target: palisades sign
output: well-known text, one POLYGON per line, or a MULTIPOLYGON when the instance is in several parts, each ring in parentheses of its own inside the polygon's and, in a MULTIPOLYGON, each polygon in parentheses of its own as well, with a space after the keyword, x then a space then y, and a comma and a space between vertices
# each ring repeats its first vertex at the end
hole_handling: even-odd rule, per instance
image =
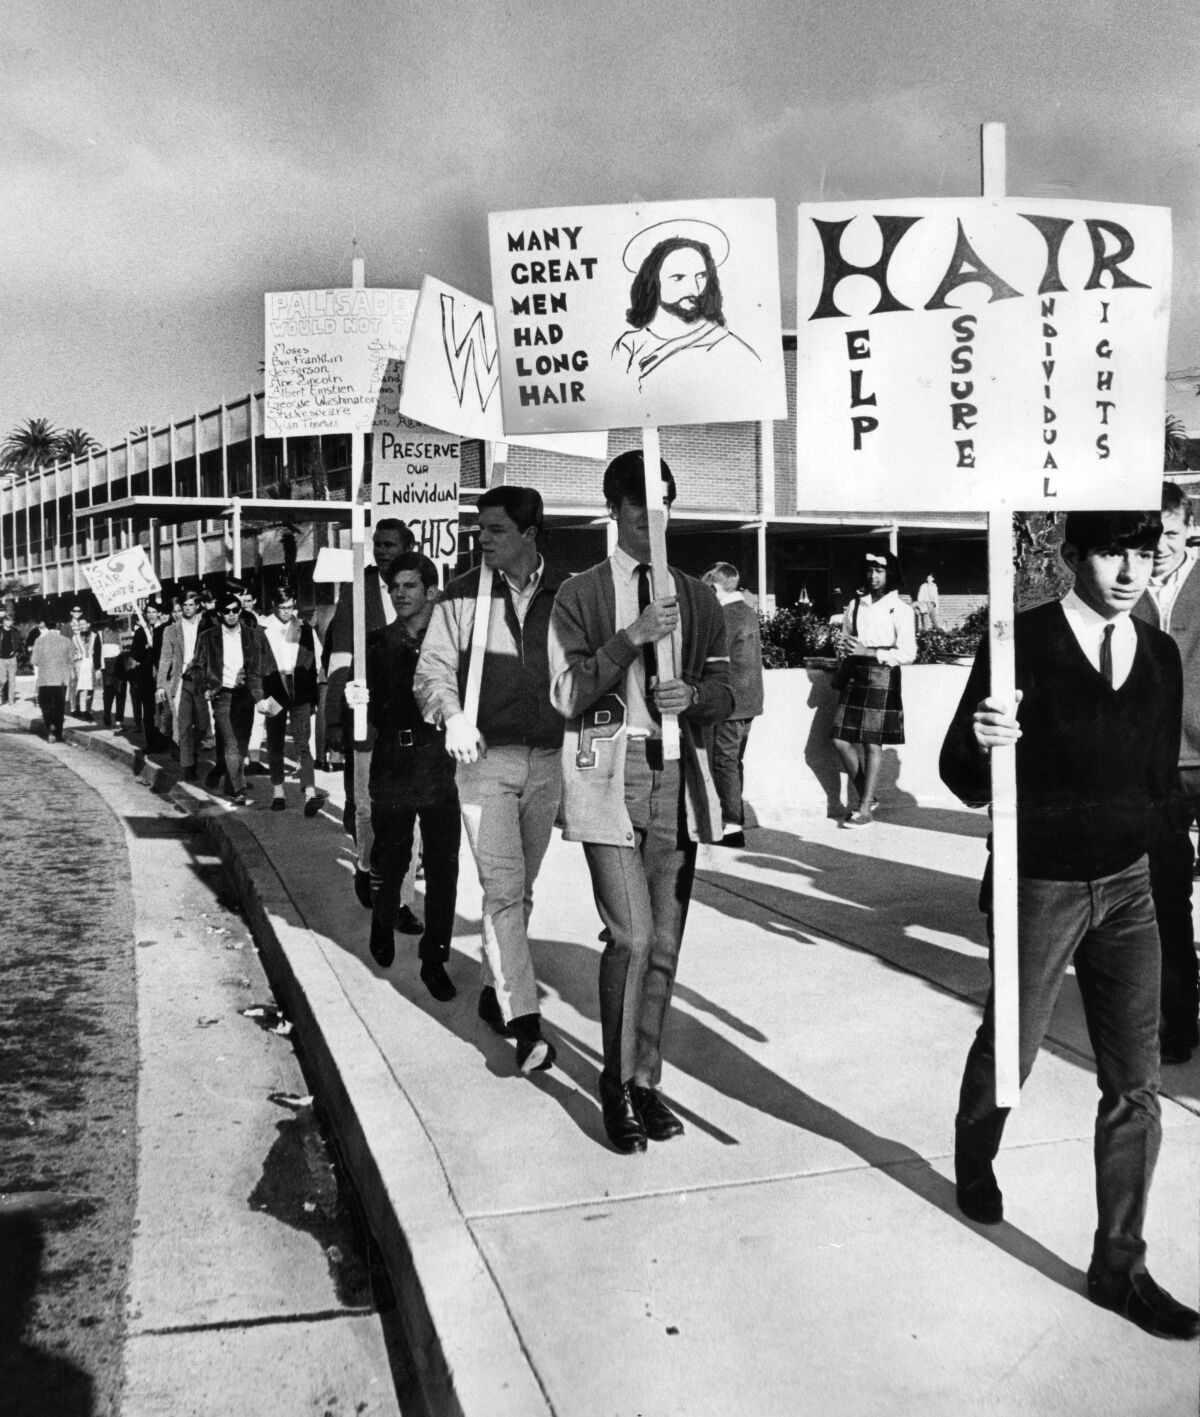
POLYGON ((1169 209, 1099 203, 984 199, 806 204, 799 208, 797 311, 797 503, 806 509, 916 510, 1157 507, 1162 473, 1164 398, 1171 264, 1169 209))

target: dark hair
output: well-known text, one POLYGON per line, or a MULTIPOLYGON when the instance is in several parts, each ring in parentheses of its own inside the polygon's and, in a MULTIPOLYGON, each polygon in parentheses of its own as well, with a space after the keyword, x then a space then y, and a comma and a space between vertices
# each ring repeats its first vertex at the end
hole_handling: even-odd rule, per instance
POLYGON ((282 584, 275 587, 270 594, 270 602, 273 607, 277 607, 286 601, 290 600, 294 602, 296 598, 295 594, 291 587, 285 584, 282 584))
POLYGON ((240 598, 235 592, 228 592, 221 597, 218 607, 218 610, 221 615, 228 613, 230 609, 235 609, 241 612, 243 608, 241 604, 240 598))
MULTIPOLYGON (((615 508, 625 499, 638 507, 646 505, 646 497, 643 452, 639 449, 632 449, 620 454, 610 462, 604 474, 603 495, 605 502, 615 508)), ((672 505, 676 496, 676 488, 672 473, 667 463, 660 459, 661 475, 668 488, 667 505, 672 505)))
POLYGON ((889 551, 871 551, 864 554, 862 570, 865 584, 867 571, 873 557, 876 562, 883 559, 885 572, 885 592, 900 591, 904 589, 904 577, 899 559, 889 551))
POLYGON ((372 538, 378 531, 388 531, 399 530, 405 551, 412 550, 416 544, 416 539, 410 527, 403 521, 397 518, 390 517, 374 521, 372 525, 372 538))
POLYGON ((422 583, 426 589, 437 586, 439 578, 437 567, 431 559, 423 554, 415 551, 406 551, 400 553, 388 563, 382 574, 384 584, 390 589, 395 578, 402 571, 416 571, 420 576, 422 583))
POLYGON ((696 240, 678 236, 669 238, 657 244, 646 257, 633 280, 630 291, 630 306, 626 314, 627 324, 640 330, 651 322, 660 305, 659 274, 667 256, 680 249, 689 248, 696 250, 703 259, 707 285, 697 298, 701 317, 724 326, 723 305, 718 274, 709 245, 696 240))
POLYGON ((544 513, 542 497, 535 488, 512 485, 503 485, 486 490, 479 498, 476 505, 478 513, 489 508, 498 508, 511 518, 519 531, 524 532, 532 525, 541 537, 544 513))
POLYGON ((740 580, 738 569, 730 563, 719 561, 707 570, 702 577, 703 582, 711 586, 719 584, 725 591, 732 591, 738 588, 740 580))
POLYGON ((1178 484, 1168 480, 1162 484, 1161 509, 1162 513, 1181 515, 1185 525, 1191 525, 1194 519, 1192 503, 1187 493, 1178 484))
POLYGON ((1063 542, 1072 546, 1080 557, 1096 554, 1108 554, 1130 549, 1156 549, 1162 532, 1161 512, 1117 511, 1077 511, 1066 514, 1063 531, 1063 542))

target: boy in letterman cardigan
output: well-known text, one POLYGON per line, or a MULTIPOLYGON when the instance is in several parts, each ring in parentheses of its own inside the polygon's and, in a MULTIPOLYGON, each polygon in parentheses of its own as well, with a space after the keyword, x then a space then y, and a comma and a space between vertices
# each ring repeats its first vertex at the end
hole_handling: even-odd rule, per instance
MULTIPOLYGON (((603 496, 619 532, 613 556, 562 584, 555 601, 550 634, 551 702, 568 721, 562 752, 564 837, 583 843, 605 939, 599 978, 603 1060, 599 1089, 606 1132, 617 1151, 645 1152, 648 1140, 667 1141, 684 1129, 658 1090, 662 1071, 662 1040, 692 887, 698 840, 713 842, 721 837, 721 810, 698 729, 725 718, 733 708, 723 614, 715 597, 704 584, 671 568, 671 593, 651 600, 648 574, 650 554, 642 452, 633 450, 616 457, 604 474, 603 496), (654 644, 669 635, 675 638, 678 679, 658 680, 652 665, 654 644), (661 715, 679 716, 681 760, 664 762, 661 715)), ((676 494, 670 469, 661 463, 669 504, 676 494)))
MULTIPOLYGON (((1076 578, 1067 596, 1017 616, 1015 628, 1017 705, 987 697, 988 661, 985 641, 942 748, 941 777, 956 795, 972 805, 989 800, 989 750, 1016 743, 1018 855, 1019 1066, 1022 1083, 1030 1072, 1068 967, 1073 963, 1095 1056, 1100 1098, 1094 1131, 1098 1221, 1087 1279, 1088 1298, 1161 1338, 1196 1338, 1200 1316, 1159 1289, 1146 1270, 1143 1224, 1160 1138, 1158 1017, 1160 954, 1147 855, 1170 791, 1178 754, 1182 692, 1180 654, 1169 636, 1129 616, 1150 578, 1162 524, 1158 513, 1077 512, 1067 515, 1062 556, 1076 578)), ((1000 1223, 1004 1206, 993 1168, 1007 1114, 995 1101, 993 997, 989 992, 981 1025, 969 1052, 961 1087, 955 1137, 956 1196, 961 1212, 979 1224, 1000 1223)), ((990 869, 981 902, 988 907, 990 869)))

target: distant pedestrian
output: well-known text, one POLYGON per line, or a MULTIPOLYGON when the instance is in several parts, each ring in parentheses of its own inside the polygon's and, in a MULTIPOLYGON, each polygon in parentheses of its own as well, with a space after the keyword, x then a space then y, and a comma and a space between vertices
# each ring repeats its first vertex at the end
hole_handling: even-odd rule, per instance
POLYGON ((73 690, 76 701, 74 707, 75 713, 86 721, 92 721, 94 692, 101 675, 101 643, 99 634, 94 630, 86 618, 78 620, 74 636, 75 654, 75 677, 73 690))
POLYGON ((753 719, 762 714, 764 693, 761 639, 757 613, 752 609, 739 588, 739 570, 728 562, 717 562, 702 578, 712 588, 723 611, 730 664, 730 681, 734 704, 732 713, 713 727, 713 776, 721 803, 723 828, 720 844, 727 847, 744 847, 745 812, 743 799, 744 769, 743 765, 753 719))
POLYGON ((284 789, 286 736, 290 732, 299 765, 305 817, 316 817, 322 800, 316 793, 313 757, 310 748, 311 717, 317 705, 321 657, 321 645, 311 624, 298 619, 296 597, 289 587, 280 586, 271 594, 272 613, 267 617, 260 632, 261 674, 250 686, 256 701, 256 718, 264 724, 272 791, 272 811, 284 811, 286 804, 284 789))
POLYGON ((133 633, 128 652, 128 670, 127 674, 134 730, 144 736, 147 752, 159 752, 166 746, 158 732, 155 720, 155 684, 154 641, 160 621, 168 619, 158 602, 149 602, 143 610, 143 625, 140 621, 133 633))
POLYGON ((100 671, 102 702, 102 721, 105 728, 112 729, 114 710, 116 715, 116 731, 119 735, 123 731, 123 721, 127 692, 127 673, 128 663, 125 656, 128 637, 123 645, 123 633, 118 625, 109 620, 100 625, 98 632, 100 640, 100 671))
MULTIPOLYGON (((424 636, 437 598, 438 572, 433 562, 417 552, 405 552, 396 557, 382 573, 397 619, 370 635, 367 654, 368 721, 373 735, 370 776, 373 834, 371 871, 374 888, 370 952, 380 967, 389 968, 395 956, 394 934, 402 886, 410 862, 418 819, 425 849, 425 926, 419 945, 420 977, 435 999, 446 1003, 457 993, 445 967, 450 955, 455 912, 461 827, 454 761, 446 751, 444 731, 424 721, 413 693, 413 681, 424 636)), ((350 704, 363 701, 361 686, 354 682, 346 688, 350 704)))
POLYGON ((902 744, 905 740, 900 667, 917 658, 913 609, 899 597, 903 583, 899 560, 891 553, 868 553, 864 559, 863 573, 865 588, 846 608, 839 637, 840 663, 834 679, 840 693, 831 736, 859 800, 857 805, 840 824, 848 828, 868 826, 874 819, 875 799, 884 746, 902 744))
POLYGON ((32 656, 36 695, 46 728, 48 741, 62 742, 67 693, 74 677, 76 648, 71 634, 61 632, 52 614, 47 614, 45 628, 34 645, 32 656))
MULTIPOLYGON (((726 717, 733 708, 723 615, 712 593, 699 582, 672 568, 657 597, 651 597, 647 496, 642 452, 629 450, 612 461, 604 474, 603 497, 618 529, 613 556, 564 582, 555 601, 550 648, 552 702, 569 721, 562 753, 564 837, 582 842, 606 942, 599 965, 599 1002, 603 1057, 599 1088, 605 1131, 621 1153, 645 1152, 648 1140, 667 1141, 685 1130, 661 1094, 662 1044, 693 882, 698 841, 718 837, 720 809, 699 730, 726 717), (678 716, 682 756, 674 762, 665 758, 661 718, 665 713, 678 716), (654 662, 655 644, 669 637, 673 643, 675 676, 659 680, 654 662)), ((674 479, 663 461, 660 475, 674 501, 674 479)), ((661 481, 655 475, 649 495, 656 496, 661 481)))
POLYGON ((5 612, 0 618, 0 703, 15 704, 17 700, 17 674, 18 658, 22 647, 20 633, 16 630, 12 615, 5 612))
POLYGON ((933 574, 929 574, 918 590, 916 609, 921 628, 939 630, 939 616, 940 600, 937 586, 933 574))
POLYGON ((243 621, 241 599, 231 592, 218 600, 220 623, 199 633, 192 673, 195 683, 210 704, 215 733, 217 763, 206 779, 205 786, 215 790, 223 774, 232 805, 247 804, 244 764, 254 712, 254 701, 250 685, 261 676, 261 632, 243 621))
POLYGON ((537 489, 510 485, 488 489, 478 498, 479 546, 484 564, 493 574, 476 723, 469 722, 462 705, 469 671, 481 568, 450 581, 430 620, 415 675, 414 692, 426 721, 445 729, 446 750, 455 758, 463 824, 474 856, 483 893, 480 1016, 495 1030, 516 1038, 516 1064, 523 1073, 551 1067, 556 1049, 542 1036, 539 999, 528 934, 534 886, 552 834, 560 796, 563 723, 551 704, 547 644, 554 594, 563 579, 548 567, 540 551, 544 509, 537 489))
POLYGON ((179 603, 179 616, 164 631, 157 675, 157 700, 170 706, 173 732, 185 781, 196 781, 198 777, 198 755, 201 742, 208 732, 209 710, 201 682, 193 672, 200 631, 200 596, 196 590, 187 590, 179 603))

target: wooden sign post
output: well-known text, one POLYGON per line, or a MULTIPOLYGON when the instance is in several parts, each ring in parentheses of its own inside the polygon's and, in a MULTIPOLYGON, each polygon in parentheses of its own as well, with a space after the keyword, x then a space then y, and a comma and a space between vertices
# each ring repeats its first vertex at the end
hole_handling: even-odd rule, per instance
MULTIPOLYGON (((667 486, 661 476, 661 459, 659 429, 655 426, 643 429, 643 453, 646 503, 651 557, 650 561, 652 597, 657 599, 674 593, 669 571, 666 545, 667 503, 667 486)), ((658 676, 660 681, 676 678, 676 635, 662 637, 655 645, 658 676)), ((669 762, 680 758, 680 732, 677 715, 662 714, 663 757, 669 762)), ((646 691, 649 698, 651 688, 647 684, 646 691)))

